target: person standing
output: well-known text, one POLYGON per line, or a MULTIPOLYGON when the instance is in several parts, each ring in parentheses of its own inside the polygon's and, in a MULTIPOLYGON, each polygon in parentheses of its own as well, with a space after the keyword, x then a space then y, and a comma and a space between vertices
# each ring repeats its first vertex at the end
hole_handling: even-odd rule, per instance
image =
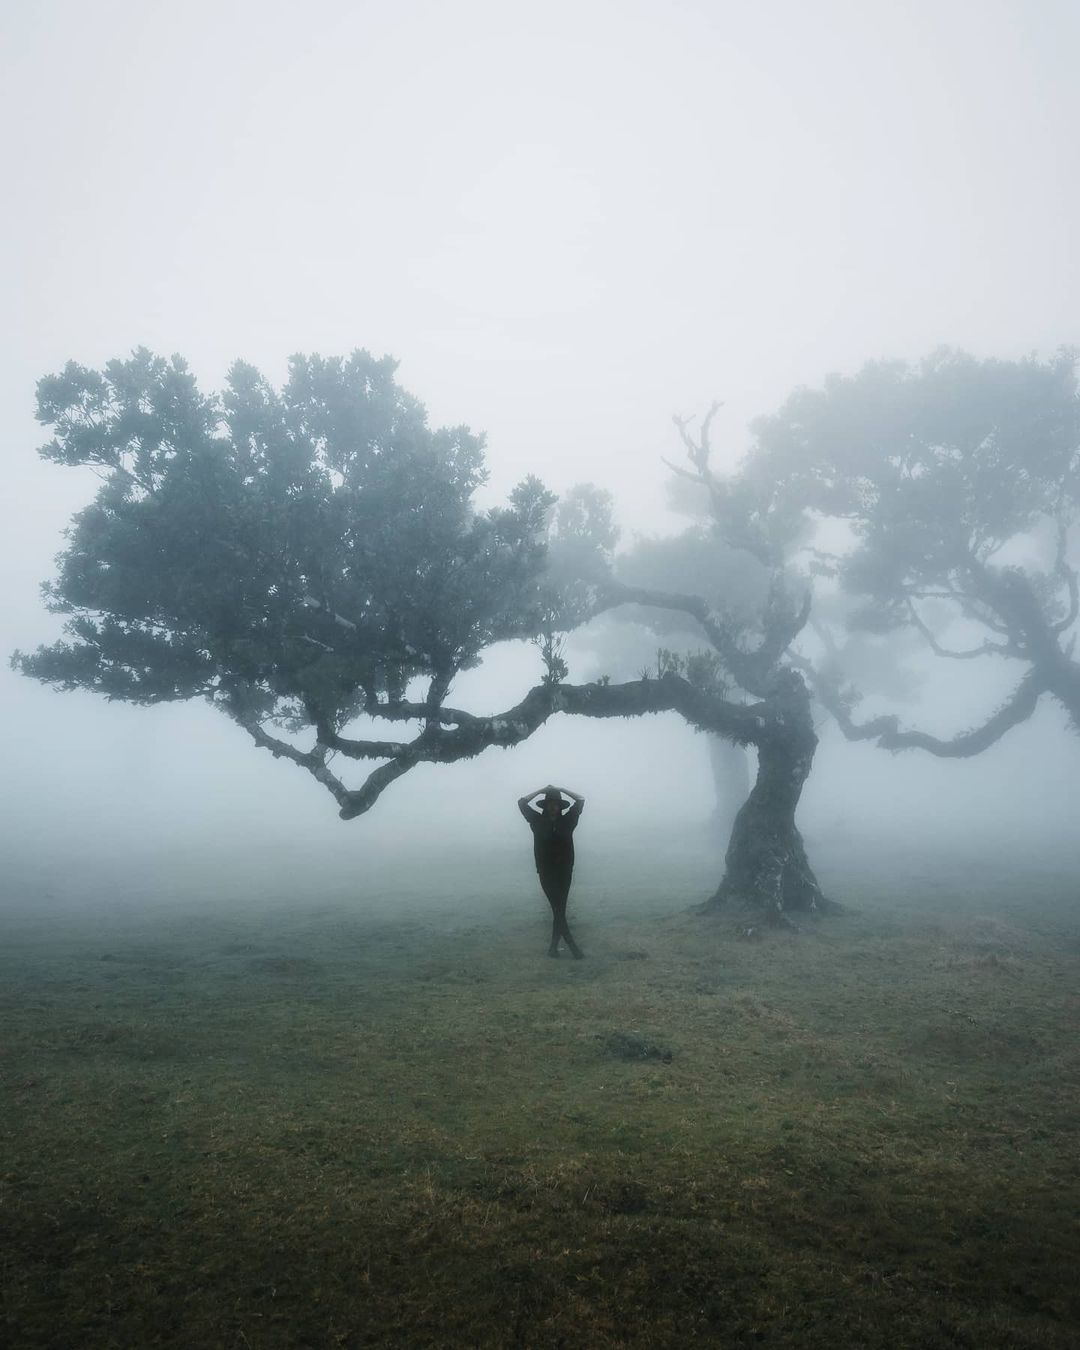
POLYGON ((547 955, 558 958, 560 937, 576 960, 584 956, 572 937, 566 919, 566 911, 574 864, 574 833, 584 807, 584 798, 567 790, 549 784, 545 788, 518 799, 518 807, 533 833, 534 859, 541 886, 553 912, 552 938, 547 955), (539 798, 541 802, 539 808, 534 804, 539 798))

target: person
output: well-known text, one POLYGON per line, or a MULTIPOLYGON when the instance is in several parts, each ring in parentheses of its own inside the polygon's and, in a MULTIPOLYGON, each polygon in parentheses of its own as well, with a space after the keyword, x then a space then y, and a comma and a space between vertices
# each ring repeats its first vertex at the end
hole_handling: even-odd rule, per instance
POLYGON ((549 785, 518 800, 518 808, 533 832, 535 863, 541 886, 553 912, 552 936, 548 956, 558 957, 560 937, 575 959, 581 959, 583 954, 571 935, 566 919, 566 910, 574 863, 574 846, 573 835, 584 807, 584 798, 572 792, 549 785), (534 805, 538 798, 543 800, 540 807, 534 805))

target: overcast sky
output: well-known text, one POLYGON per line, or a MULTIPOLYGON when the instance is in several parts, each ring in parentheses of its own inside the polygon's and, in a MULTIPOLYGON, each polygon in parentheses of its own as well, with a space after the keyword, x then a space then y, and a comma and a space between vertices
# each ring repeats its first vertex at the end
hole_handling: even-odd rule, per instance
MULTIPOLYGON (((810 3, 601 0, 548 3, 186 0, 181 6, 148 0, 4 0, 0 97, 4 132, 2 446, 3 651, 36 645, 56 631, 37 597, 71 511, 86 501, 93 481, 35 459, 34 381, 72 358, 94 367, 139 345, 183 354, 208 388, 241 356, 278 380, 293 351, 394 353, 403 384, 427 404, 434 422, 465 422, 488 433, 492 501, 530 471, 558 490, 587 478, 613 489, 627 531, 677 528, 662 506, 672 416, 726 400, 715 434, 731 463, 745 446, 747 420, 774 408, 792 388, 881 355, 917 358, 942 343, 1005 357, 1080 342, 1079 5, 1073 0, 825 0, 810 3)), ((88 697, 55 695, 3 670, 10 780, 19 786, 5 818, 23 838, 31 823, 104 813, 117 831, 144 817, 152 835, 167 814, 148 805, 156 791, 199 800, 235 826, 239 809, 338 822, 326 801, 200 711, 105 708, 88 697)), ((554 750, 519 753, 522 790, 554 750)), ((687 732, 686 764, 700 760, 687 732)))

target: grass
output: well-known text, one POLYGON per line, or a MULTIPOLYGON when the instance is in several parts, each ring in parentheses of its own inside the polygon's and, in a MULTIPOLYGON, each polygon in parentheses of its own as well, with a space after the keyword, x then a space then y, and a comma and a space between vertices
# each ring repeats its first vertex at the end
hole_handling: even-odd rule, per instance
POLYGON ((701 890, 700 862, 669 860, 662 895, 650 891, 647 853, 602 882, 583 873, 570 906, 587 961, 547 960, 545 911, 522 860, 495 858, 478 883, 461 865, 446 865, 395 914, 392 877, 375 877, 382 898, 233 896, 220 910, 212 898, 11 909, 1 959, 0 1340, 13 1347, 678 1346, 1070 1348, 1080 1343, 1077 1126, 1080 1121, 1080 912, 1067 882, 994 868, 925 868, 914 881, 835 873, 830 890, 857 911, 792 934, 744 935, 733 919, 705 920, 685 908, 701 890))

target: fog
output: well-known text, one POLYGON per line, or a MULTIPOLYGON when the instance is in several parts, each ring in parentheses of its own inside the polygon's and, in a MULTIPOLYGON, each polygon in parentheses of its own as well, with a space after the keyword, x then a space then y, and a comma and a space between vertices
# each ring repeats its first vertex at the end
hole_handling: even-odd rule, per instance
MULTIPOLYGON (((465 423, 488 433, 488 505, 529 472, 558 492, 590 480, 613 492, 624 541, 683 528, 665 500, 674 413, 690 415, 724 399, 715 429, 721 468, 738 463, 753 416, 774 410, 791 390, 879 357, 918 358, 943 343, 988 356, 1046 355, 1078 338, 1077 7, 1070 3, 731 3, 445 4, 44 3, 4 7, 4 360, 0 369, 4 451, 2 648, 30 650, 59 632, 38 596, 72 512, 91 499, 95 478, 38 461, 33 385, 71 358, 94 368, 139 346, 186 356, 204 389, 216 388, 237 356, 280 381, 291 352, 390 352, 435 425, 465 423)), ((323 789, 203 706, 139 708, 46 689, 3 669, 6 780, 1 812, 9 884, 63 886, 72 897, 96 875, 153 889, 164 870, 205 860, 198 884, 254 875, 269 859, 299 897, 373 862, 518 847, 531 885, 515 797, 552 779, 586 796, 591 848, 612 848, 626 832, 705 833, 713 794, 704 741, 673 714, 600 724, 558 717, 522 746, 449 767, 424 766, 390 788, 371 813, 344 824, 323 789)), ((932 839, 1027 853, 1072 847, 1078 744, 1058 710, 1049 705, 976 760, 952 762, 846 744, 828 725, 798 817, 808 840, 884 858, 932 839)), ((980 721, 1012 687, 1012 670, 927 660, 918 701, 901 709, 902 721, 945 735, 980 721)), ((541 674, 535 649, 503 647, 454 686, 456 704, 487 713, 512 705, 541 674)), ((585 648, 570 644, 571 679, 589 677, 585 648)))
MULTIPOLYGON (((1063 524, 1078 404, 1062 348, 1080 347, 1080 3, 1070 0, 184 0, 1 0, 0 699, 0 1305, 11 1350, 123 1346, 259 1350, 329 1347, 897 1347, 1076 1350, 1078 1302, 1080 739, 1061 708, 1080 708, 1075 636, 1077 522, 1063 524), (184 358, 205 395, 242 359, 281 389, 293 354, 390 356, 433 427, 482 431, 489 474, 474 501, 486 513, 534 474, 571 509, 526 488, 501 515, 469 514, 470 437, 431 438, 362 360, 344 390, 311 362, 287 411, 238 376, 223 454, 208 454, 181 376, 134 374, 102 454, 148 411, 192 433, 118 458, 112 503, 64 534, 102 486, 76 414, 71 468, 42 459, 35 386, 73 361, 94 372, 141 349, 184 358), (850 543, 863 527, 863 594, 935 628, 956 575, 986 609, 935 631, 958 647, 1003 634, 1024 657, 945 661, 908 632, 846 643, 835 576, 819 565, 810 622, 791 640, 815 542, 850 543), (360 814, 367 762, 341 736, 410 737, 420 721, 344 719, 368 697, 426 696, 443 666, 479 649, 483 662, 456 675, 423 753, 514 735, 557 710, 519 745, 410 769, 360 814), (834 648, 867 678, 855 715, 948 739, 1038 702, 1033 716, 969 759, 848 740, 834 648), (85 628, 74 657, 32 656, 63 634, 41 593, 65 555, 62 597, 138 607, 139 632, 85 628), (505 640, 542 626, 536 538, 548 522, 555 629, 598 600, 618 606, 565 637, 566 676, 550 644, 505 640), (237 721, 196 700, 147 706, 51 688, 7 665, 16 650, 29 672, 130 692, 210 689, 237 721), (712 470, 747 489, 733 503, 673 477, 714 402, 712 470), (518 799, 553 783, 586 799, 578 817, 521 820, 518 799), (650 569, 692 579, 706 610, 647 605, 650 569), (825 380, 895 359, 921 373, 910 423, 902 383, 825 380), (761 649, 733 648, 727 623, 755 608, 761 649), (611 570, 606 525, 588 482, 610 494, 620 538, 611 570), (741 810, 716 787, 746 770, 758 787, 741 810), (687 718, 751 743, 744 762, 687 718), (280 758, 252 743, 270 728, 295 742, 280 758), (295 425, 327 450, 298 465, 295 425), (152 630, 155 605, 191 632, 152 630), (688 658, 694 621, 715 651, 688 658)), ((74 376, 45 390, 59 416, 90 392, 74 376)))

